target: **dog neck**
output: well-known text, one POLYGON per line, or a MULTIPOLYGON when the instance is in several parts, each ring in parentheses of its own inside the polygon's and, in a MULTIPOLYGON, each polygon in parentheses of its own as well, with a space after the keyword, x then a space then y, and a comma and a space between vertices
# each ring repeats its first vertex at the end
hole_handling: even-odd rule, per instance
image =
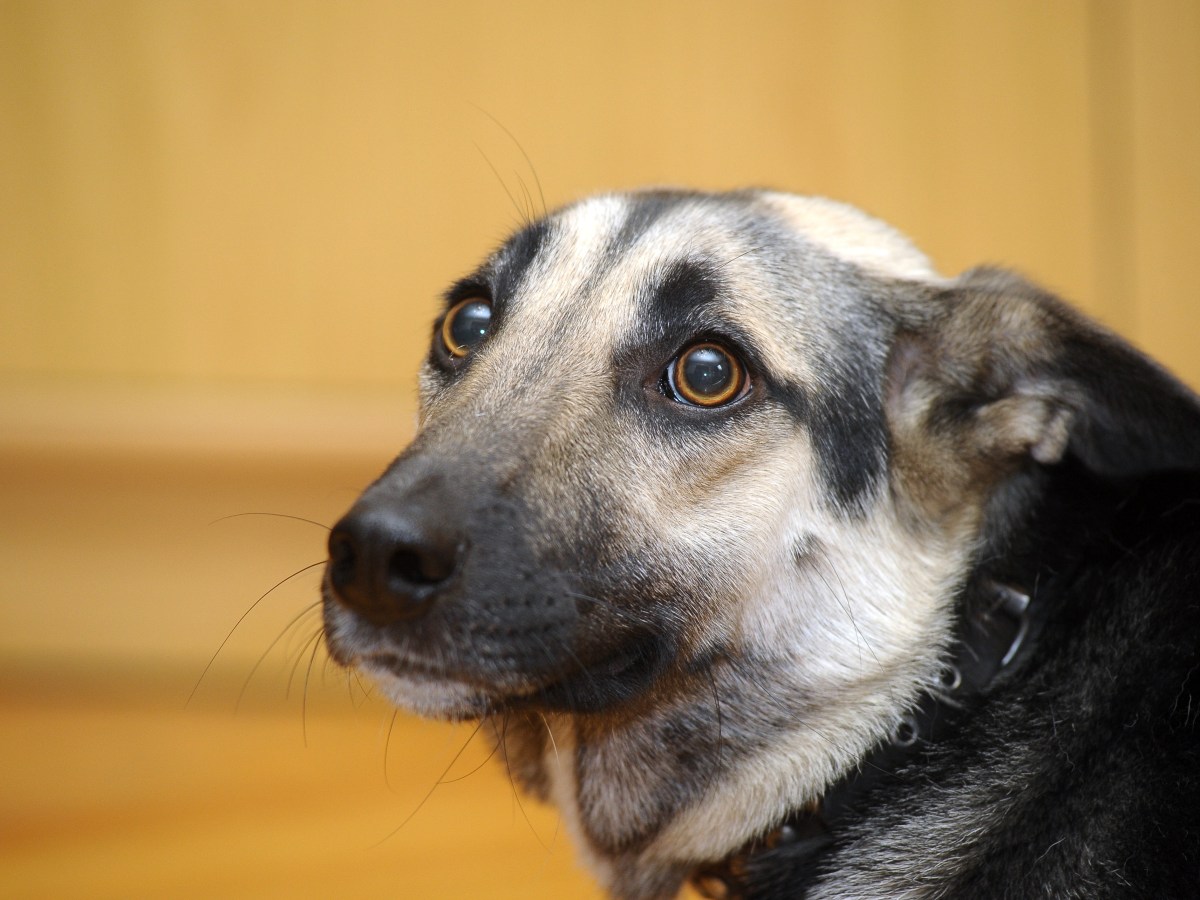
POLYGON ((953 714, 988 692, 996 682, 1016 669, 1033 645, 1037 612, 1029 591, 988 579, 966 595, 980 598, 962 611, 951 656, 935 685, 931 685, 888 742, 862 761, 855 771, 832 786, 823 797, 795 811, 761 837, 752 840, 722 860, 696 868, 689 877, 694 888, 704 897, 722 900, 744 896, 748 873, 772 851, 785 847, 792 868, 801 868, 831 843, 834 828, 855 811, 855 804, 871 787, 944 737, 952 726, 953 714))

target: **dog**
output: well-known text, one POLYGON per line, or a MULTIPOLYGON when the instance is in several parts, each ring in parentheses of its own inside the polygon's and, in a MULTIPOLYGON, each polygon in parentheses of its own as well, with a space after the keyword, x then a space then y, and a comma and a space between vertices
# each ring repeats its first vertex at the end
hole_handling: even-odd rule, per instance
POLYGON ((519 787, 557 807, 585 864, 614 899, 672 898, 688 883, 709 897, 860 898, 1198 897, 1200 884, 1200 399, 1151 360, 1020 276, 988 267, 945 279, 900 232, 840 202, 757 190, 715 194, 656 190, 588 198, 526 225, 447 293, 421 373, 418 435, 332 530, 322 596, 330 656, 366 674, 399 707, 443 720, 486 719, 519 787))

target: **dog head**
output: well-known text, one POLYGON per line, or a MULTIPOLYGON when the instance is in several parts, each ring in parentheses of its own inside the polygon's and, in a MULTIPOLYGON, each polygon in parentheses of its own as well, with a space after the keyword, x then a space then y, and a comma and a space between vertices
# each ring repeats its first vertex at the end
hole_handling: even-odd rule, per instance
POLYGON ((559 804, 586 855, 615 893, 630 897, 670 894, 690 865, 721 856, 820 793, 890 732, 942 665, 959 591, 985 552, 997 552, 1036 494, 1040 472, 1070 455, 1105 475, 1193 463, 1186 435, 1200 432, 1191 396, 1136 353, 1019 278, 987 269, 946 281, 905 238, 877 221, 838 203, 765 192, 714 195, 650 192, 585 200, 524 228, 448 293, 421 376, 422 420, 415 440, 332 531, 325 589, 326 635, 334 659, 365 671, 399 706, 446 719, 498 716, 511 762, 526 786, 559 804))

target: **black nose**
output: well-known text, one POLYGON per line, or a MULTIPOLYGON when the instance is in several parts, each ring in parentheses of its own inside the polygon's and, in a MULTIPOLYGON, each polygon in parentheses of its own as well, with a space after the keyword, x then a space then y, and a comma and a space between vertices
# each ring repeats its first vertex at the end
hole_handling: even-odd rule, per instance
POLYGON ((424 615, 458 572, 464 542, 456 529, 447 526, 440 511, 422 503, 407 504, 388 498, 368 499, 364 498, 333 528, 328 541, 330 583, 337 600, 379 626, 424 615))

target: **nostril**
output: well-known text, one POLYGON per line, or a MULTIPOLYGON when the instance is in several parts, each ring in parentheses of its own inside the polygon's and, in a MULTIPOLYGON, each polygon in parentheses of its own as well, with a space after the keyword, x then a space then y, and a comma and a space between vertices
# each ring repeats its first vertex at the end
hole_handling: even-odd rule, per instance
POLYGON ((427 546, 400 546, 391 556, 388 566, 389 583, 395 589, 405 586, 422 587, 437 585, 449 579, 455 570, 457 553, 454 548, 427 546))
POLYGON ((332 583, 336 589, 344 589, 353 583, 355 579, 358 560, 358 553, 353 538, 344 532, 336 530, 330 536, 328 547, 329 553, 329 570, 332 583))

